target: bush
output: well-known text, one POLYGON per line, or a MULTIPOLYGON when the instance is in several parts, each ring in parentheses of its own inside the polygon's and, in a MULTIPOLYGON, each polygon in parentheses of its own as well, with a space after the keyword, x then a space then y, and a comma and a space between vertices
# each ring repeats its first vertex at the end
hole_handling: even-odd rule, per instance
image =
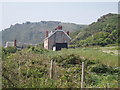
POLYGON ((43 48, 35 47, 31 46, 33 47, 29 47, 28 51, 36 53, 38 53, 42 54, 47 52, 49 51, 43 48))
POLYGON ((79 64, 83 61, 82 60, 79 56, 72 54, 68 55, 61 55, 63 56, 59 55, 58 55, 52 58, 52 59, 56 60, 57 63, 62 66, 65 67, 77 64, 79 64))
POLYGON ((6 47, 8 48, 3 48, 2 51, 3 52, 6 54, 9 53, 14 53, 18 50, 17 49, 16 47, 6 47))
POLYGON ((113 74, 119 74, 120 73, 120 69, 118 68, 108 67, 107 65, 101 64, 97 64, 95 65, 94 65, 90 68, 91 72, 100 73, 113 74))

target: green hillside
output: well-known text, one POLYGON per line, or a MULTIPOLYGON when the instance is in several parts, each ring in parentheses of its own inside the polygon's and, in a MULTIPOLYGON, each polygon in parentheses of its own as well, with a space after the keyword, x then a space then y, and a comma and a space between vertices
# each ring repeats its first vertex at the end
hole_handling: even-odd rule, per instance
POLYGON ((104 46, 110 44, 115 44, 119 42, 120 42, 120 40, 118 38, 118 14, 114 14, 108 13, 110 14, 104 15, 97 20, 97 22, 94 22, 88 26, 88 27, 83 30, 81 30, 78 34, 72 41, 74 43, 78 45, 79 46, 89 46, 93 45, 91 46, 97 45, 104 46))
POLYGON ((3 45, 6 41, 14 41, 12 40, 17 39, 17 41, 26 43, 37 44, 43 41, 45 32, 46 30, 50 31, 55 29, 58 25, 62 25, 63 26, 63 30, 73 32, 77 30, 81 30, 81 29, 85 28, 86 25, 80 25, 72 23, 64 23, 56 21, 43 21, 39 22, 28 22, 21 24, 19 24, 11 25, 10 28, 8 28, 4 30, 1 32, 2 34, 3 45))

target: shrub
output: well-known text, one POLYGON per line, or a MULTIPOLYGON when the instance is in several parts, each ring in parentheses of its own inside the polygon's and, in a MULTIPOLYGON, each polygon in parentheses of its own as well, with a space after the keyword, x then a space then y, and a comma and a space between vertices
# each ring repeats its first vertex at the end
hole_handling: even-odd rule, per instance
POLYGON ((82 60, 79 56, 72 54, 68 55, 61 55, 63 56, 58 55, 52 58, 52 59, 56 60, 57 63, 62 66, 65 67, 77 64, 79 64, 83 61, 82 60))
POLYGON ((41 54, 48 52, 49 51, 43 48, 35 47, 29 47, 28 51, 36 53, 40 53, 41 54))
POLYGON ((14 53, 18 50, 17 49, 16 47, 6 47, 8 48, 3 48, 2 51, 3 52, 6 54, 9 53, 14 53))
POLYGON ((107 65, 101 64, 97 64, 95 65, 94 65, 90 68, 91 72, 100 73, 113 74, 119 74, 120 73, 120 69, 118 68, 108 67, 107 65))
POLYGON ((91 69, 92 72, 101 73, 105 73, 109 70, 107 66, 102 64, 97 64, 99 65, 96 65, 93 67, 91 69))

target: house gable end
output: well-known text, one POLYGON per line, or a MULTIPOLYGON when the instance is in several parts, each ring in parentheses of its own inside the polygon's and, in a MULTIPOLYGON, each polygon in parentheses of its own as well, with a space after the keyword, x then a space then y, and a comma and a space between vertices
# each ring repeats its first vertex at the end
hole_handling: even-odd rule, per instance
POLYGON ((70 36, 64 31, 62 30, 56 30, 56 31, 51 34, 51 35, 44 39, 44 40, 48 39, 58 32, 62 32, 71 40, 70 36))

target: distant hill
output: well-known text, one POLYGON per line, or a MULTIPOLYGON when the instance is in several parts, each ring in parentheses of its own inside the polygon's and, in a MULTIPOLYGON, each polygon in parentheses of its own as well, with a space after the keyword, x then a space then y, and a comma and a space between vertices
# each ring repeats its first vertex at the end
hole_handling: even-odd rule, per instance
POLYGON ((61 25, 63 26, 63 30, 73 32, 75 31, 84 29, 87 26, 85 25, 80 25, 72 23, 66 23, 55 21, 49 21, 33 22, 28 22, 27 20, 27 22, 20 24, 11 25, 10 28, 8 28, 0 32, 1 34, 2 32, 2 40, 4 45, 6 41, 13 41, 15 39, 20 42, 26 43, 37 44, 43 41, 44 37, 44 34, 46 30, 50 31, 55 29, 55 27, 59 26, 57 25, 61 25))
POLYGON ((73 43, 78 45, 79 46, 86 46, 95 45, 99 45, 104 46, 110 44, 114 44, 118 42, 120 42, 120 39, 118 39, 118 23, 119 17, 118 19, 118 14, 113 14, 109 13, 109 14, 104 15, 100 17, 97 21, 98 22, 93 22, 92 24, 88 25, 88 27, 83 30, 74 32, 75 35, 73 36, 75 37, 72 41, 73 43))
POLYGON ((34 44, 38 44, 42 42, 44 38, 44 35, 46 30, 50 31, 55 29, 58 25, 62 25, 63 26, 63 30, 72 32, 70 34, 70 35, 72 38, 72 43, 78 46, 90 46, 99 45, 104 46, 110 44, 117 44, 115 43, 120 42, 120 38, 118 38, 118 20, 120 21, 118 15, 119 14, 113 14, 109 13, 109 14, 104 15, 100 17, 97 21, 92 23, 93 24, 87 25, 82 25, 71 23, 65 23, 57 21, 50 21, 32 22, 28 22, 28 21, 24 23, 20 24, 11 25, 10 28, 8 28, 0 32, 0 36, 2 32, 2 39, 3 43, 2 44, 4 45, 6 41, 13 41, 15 39, 20 42, 34 44))

